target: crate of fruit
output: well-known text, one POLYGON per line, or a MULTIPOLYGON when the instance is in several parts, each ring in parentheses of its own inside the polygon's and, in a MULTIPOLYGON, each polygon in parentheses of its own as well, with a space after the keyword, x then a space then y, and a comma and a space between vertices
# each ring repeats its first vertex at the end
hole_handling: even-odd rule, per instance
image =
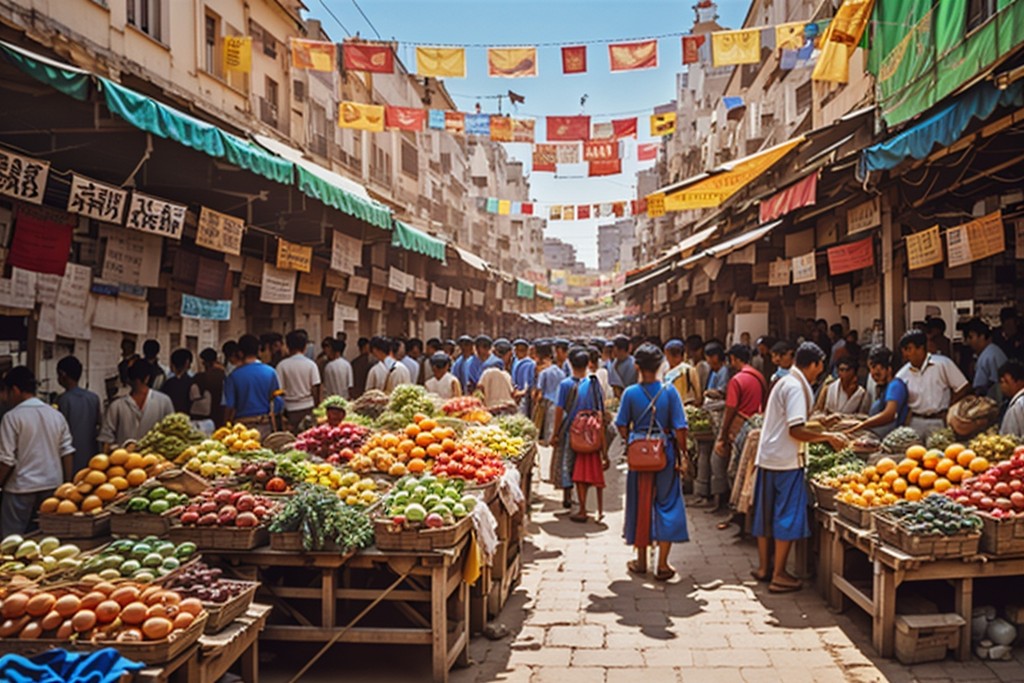
POLYGON ((264 545, 270 540, 266 524, 278 503, 263 496, 226 488, 217 487, 208 489, 185 505, 169 529, 168 536, 172 541, 179 542, 187 540, 194 542, 200 549, 221 550, 249 550, 264 545))
POLYGON ((484 504, 483 492, 473 494, 466 491, 466 483, 460 479, 443 479, 427 476, 420 478, 408 476, 399 479, 385 497, 380 515, 374 522, 374 530, 377 547, 383 550, 403 550, 416 551, 452 547, 458 544, 469 532, 473 525, 469 517, 477 504, 484 504))
POLYGON ((76 512, 68 514, 39 512, 38 523, 42 533, 64 539, 86 539, 106 536, 111 533, 111 511, 98 509, 92 512, 76 512))
POLYGON ((467 516, 452 524, 442 522, 440 526, 429 526, 425 523, 396 522, 395 520, 379 518, 374 521, 375 540, 378 549, 389 551, 427 551, 455 547, 472 529, 472 520, 467 516))
POLYGON ((165 586, 184 597, 198 599, 209 616, 205 626, 205 634, 217 633, 246 612, 253 599, 259 582, 224 579, 220 569, 210 567, 200 560, 183 568, 167 581, 165 586))
POLYGON ((888 509, 891 506, 865 507, 848 503, 839 498, 835 498, 835 508, 840 518, 861 529, 870 530, 874 529, 874 513, 888 509))
POLYGON ((823 510, 830 511, 836 511, 836 496, 837 490, 833 487, 824 485, 813 479, 810 483, 810 489, 817 506, 823 510))
POLYGON ((185 493, 177 493, 159 485, 153 485, 144 487, 121 500, 111 507, 110 533, 117 536, 163 536, 169 531, 172 521, 181 511, 182 507, 190 501, 185 493))
POLYGON ((981 511, 977 514, 982 520, 981 550, 986 553, 998 556, 1009 556, 1024 555, 1024 515, 997 517, 991 513, 981 511))
POLYGON ((946 497, 934 495, 917 502, 904 502, 875 513, 875 527, 881 541, 910 555, 930 557, 936 559, 948 559, 977 555, 980 546, 982 521, 973 511, 946 497))

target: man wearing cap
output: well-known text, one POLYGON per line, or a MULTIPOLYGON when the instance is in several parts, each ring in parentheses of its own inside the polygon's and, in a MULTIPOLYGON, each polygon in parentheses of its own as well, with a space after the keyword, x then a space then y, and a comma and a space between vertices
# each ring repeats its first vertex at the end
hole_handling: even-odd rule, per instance
POLYGON ((458 379, 463 394, 467 394, 467 377, 468 363, 474 356, 474 347, 473 338, 464 334, 459 337, 457 341, 461 353, 452 365, 451 370, 452 374, 458 379))
POLYGON ((514 400, 515 390, 511 375, 502 368, 511 365, 512 344, 505 339, 500 339, 495 342, 493 347, 494 357, 501 361, 501 365, 493 365, 482 371, 478 385, 484 397, 484 403, 488 408, 514 400))
POLYGON ((493 341, 488 335, 479 335, 475 340, 476 354, 467 360, 465 393, 470 394, 476 389, 483 372, 492 367, 504 368, 504 364, 492 353, 493 341))
POLYGON ((533 387, 535 383, 536 371, 536 362, 529 355, 529 343, 524 339, 518 338, 513 343, 515 358, 512 363, 511 372, 514 389, 520 398, 520 412, 528 417, 532 415, 530 400, 533 387))

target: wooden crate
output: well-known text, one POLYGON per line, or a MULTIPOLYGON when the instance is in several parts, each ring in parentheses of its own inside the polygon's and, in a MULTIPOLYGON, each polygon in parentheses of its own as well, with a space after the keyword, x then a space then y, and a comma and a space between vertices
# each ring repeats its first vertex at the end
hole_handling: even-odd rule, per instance
POLYGON ((467 516, 453 525, 435 529, 426 528, 414 529, 399 528, 386 519, 378 519, 374 521, 376 544, 378 549, 388 551, 427 551, 437 549, 454 547, 468 534, 472 527, 471 517, 467 516))
POLYGON ((954 649, 959 645, 961 628, 965 628, 966 621, 957 614, 934 614, 932 615, 897 615, 895 622, 896 631, 895 638, 895 653, 898 660, 907 665, 940 660, 944 659, 949 649, 954 649))
POLYGON ((96 514, 88 513, 61 514, 49 513, 39 513, 38 522, 41 531, 46 535, 52 535, 61 539, 74 538, 86 539, 106 536, 110 534, 111 526, 111 512, 107 509, 96 514))
POLYGON ((870 530, 874 528, 874 513, 886 510, 888 506, 872 508, 867 508, 849 504, 836 498, 835 503, 836 511, 840 518, 860 528, 870 530))
POLYGON ((177 493, 182 493, 192 496, 198 495, 210 488, 213 484, 204 478, 192 472, 182 469, 175 469, 173 470, 168 470, 158 475, 157 479, 161 485, 168 489, 177 493))
POLYGON ((227 583, 245 584, 247 588, 233 598, 224 603, 203 602, 203 606, 209 616, 204 630, 204 634, 211 634, 218 633, 236 619, 247 611, 249 606, 253 601, 259 582, 238 581, 227 579, 220 580, 227 583))
POLYGON ((828 511, 836 511, 836 497, 837 489, 823 485, 811 480, 810 485, 812 496, 819 508, 828 511))
POLYGON ((485 504, 489 504, 497 498, 499 480, 497 479, 482 485, 473 484, 471 485, 467 482, 463 492, 465 494, 479 495, 485 504))
POLYGON ((151 535, 161 537, 165 536, 169 531, 173 521, 179 512, 180 508, 173 508, 159 515, 145 512, 128 512, 120 508, 113 508, 111 512, 110 527, 110 534, 117 536, 134 536, 143 537, 151 535))
POLYGON ((269 532, 265 526, 239 528, 235 527, 198 527, 174 525, 169 528, 167 536, 169 540, 177 544, 188 541, 195 543, 200 550, 251 550, 266 545, 269 540, 269 532))
POLYGON ((982 551, 989 554, 1000 556, 1024 555, 1024 517, 1005 518, 1001 519, 984 512, 977 512, 983 521, 981 544, 982 551))
POLYGON ((909 555, 920 556, 927 556, 934 559, 949 559, 977 555, 981 539, 981 533, 977 531, 959 533, 951 535, 934 534, 922 535, 912 534, 885 513, 875 513, 875 528, 881 541, 899 549, 909 555))

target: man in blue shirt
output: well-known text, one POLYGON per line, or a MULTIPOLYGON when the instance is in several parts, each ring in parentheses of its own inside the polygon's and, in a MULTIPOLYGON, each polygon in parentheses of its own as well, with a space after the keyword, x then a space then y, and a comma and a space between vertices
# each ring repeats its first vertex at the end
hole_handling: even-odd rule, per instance
POLYGON ((77 472, 87 466, 90 459, 99 452, 97 438, 102 419, 100 399, 98 395, 79 386, 83 368, 81 362, 74 356, 66 356, 57 363, 58 382, 66 390, 57 399, 58 410, 64 415, 69 427, 75 452, 73 458, 73 471, 77 472))
POLYGON ((536 379, 536 362, 528 356, 529 344, 525 339, 520 338, 513 342, 515 358, 512 364, 511 372, 513 384, 516 392, 520 394, 520 412, 527 416, 531 415, 530 395, 536 379))
POLYGON ((894 429, 905 424, 909 408, 907 386, 903 380, 895 376, 899 366, 892 351, 884 346, 875 346, 870 352, 868 362, 870 373, 876 385, 877 397, 869 408, 869 417, 847 431, 851 433, 868 428, 879 438, 883 438, 894 429))
POLYGON ((475 390, 483 371, 491 367, 497 367, 504 370, 504 363, 492 353, 493 340, 488 335, 479 335, 475 341, 476 354, 468 359, 465 371, 466 375, 466 395, 470 394, 475 390))
POLYGON ((729 367, 725 362, 725 352, 723 346, 716 342, 709 342, 705 347, 705 357, 711 368, 711 372, 708 378, 708 384, 704 391, 720 391, 723 398, 724 397, 729 379, 729 367))
POLYGON ((986 396, 1001 404, 1002 398, 999 383, 999 369, 1007 362, 1007 356, 1001 348, 992 341, 992 331, 988 324, 978 318, 973 318, 964 326, 965 340, 977 357, 972 385, 975 394, 979 396, 986 396))
POLYGON ((554 342, 554 361, 557 366, 561 368, 566 378, 572 377, 572 369, 569 360, 569 350, 570 344, 568 340, 564 339, 556 339, 554 342))
POLYGON ((613 339, 612 362, 609 368, 609 381, 616 395, 620 396, 625 389, 637 383, 637 371, 634 358, 630 353, 630 339, 622 334, 613 339))
POLYGON ((259 341, 254 335, 242 335, 238 342, 241 351, 244 357, 243 363, 226 378, 223 395, 223 404, 225 408, 225 419, 230 422, 239 422, 256 429, 265 437, 276 430, 284 406, 275 369, 259 360, 259 341))
POLYGON ((473 340, 469 335, 461 335, 457 340, 461 353, 455 360, 451 369, 452 374, 457 378, 460 383, 463 395, 468 394, 467 387, 467 378, 468 362, 474 357, 473 340))

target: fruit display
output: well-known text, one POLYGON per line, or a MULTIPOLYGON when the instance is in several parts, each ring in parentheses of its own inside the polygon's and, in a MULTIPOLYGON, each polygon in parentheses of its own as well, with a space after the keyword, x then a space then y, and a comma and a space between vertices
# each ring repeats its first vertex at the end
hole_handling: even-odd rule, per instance
POLYGON ((979 435, 969 442, 969 447, 976 453, 992 462, 996 462, 1008 459, 1013 456, 1017 448, 1021 443, 1021 439, 1013 435, 1000 435, 993 430, 979 435))
POLYGON ((443 453, 437 456, 431 470, 434 475, 441 476, 446 475, 452 478, 461 478, 481 485, 486 484, 502 476, 505 470, 504 460, 488 449, 470 444, 461 444, 451 454, 443 453))
POLYGON ((346 505, 339 497, 319 486, 302 485, 274 515, 268 526, 271 533, 301 532, 304 550, 322 550, 332 544, 342 550, 365 548, 373 543, 374 535, 372 523, 362 510, 346 505))
POLYGON ((182 413, 172 413, 161 420, 137 443, 137 449, 144 454, 149 453, 157 453, 173 460, 188 446, 201 442, 206 438, 204 434, 193 428, 189 416, 182 413))
POLYGON ((4 620, 0 628, 0 638, 17 638, 23 640, 52 639, 83 642, 112 641, 118 644, 165 640, 189 628, 204 612, 201 602, 194 598, 184 598, 177 592, 158 586, 149 586, 136 582, 114 583, 98 581, 72 587, 50 590, 23 589, 5 597, 0 612, 4 620))
POLYGON ((326 460, 337 456, 347 449, 351 454, 343 459, 348 460, 365 442, 371 430, 365 427, 348 422, 343 422, 336 426, 331 426, 325 423, 314 427, 299 434, 292 447, 296 450, 303 451, 326 460))
POLYGON ((442 412, 449 416, 454 417, 470 422, 487 423, 491 420, 492 416, 490 412, 486 410, 480 399, 474 396, 463 396, 450 399, 442 405, 442 412))
POLYGON ((114 540, 97 553, 91 555, 81 564, 77 573, 81 580, 88 582, 103 581, 116 581, 123 578, 128 578, 140 583, 149 583, 176 570, 191 559, 197 551, 196 545, 189 542, 178 544, 152 536, 148 536, 140 540, 130 539, 114 540))
POLYGON ((691 433, 704 433, 713 431, 713 427, 709 413, 703 408, 696 406, 685 406, 688 428, 691 433))
POLYGON ((376 471, 395 476, 402 476, 408 473, 420 473, 426 470, 428 459, 454 453, 457 447, 456 434, 453 428, 440 426, 435 419, 417 414, 418 421, 406 425, 400 433, 380 432, 373 434, 353 457, 349 460, 348 465, 353 471, 363 473, 376 471))
POLYGON ((251 490, 262 491, 269 493, 286 493, 290 487, 289 482, 282 477, 277 476, 278 464, 272 460, 248 461, 241 465, 238 474, 247 481, 251 490))
POLYGON ((237 455, 229 454, 228 447, 220 441, 212 438, 205 440, 198 444, 190 446, 183 450, 177 458, 176 463, 182 465, 186 470, 208 479, 213 479, 227 477, 235 473, 241 465, 241 458, 237 455))
POLYGON ((326 421, 326 411, 330 408, 337 408, 347 413, 349 412, 349 402, 345 399, 336 395, 326 397, 318 406, 313 409, 313 416, 320 422, 326 421))
POLYGON ((537 427, 531 419, 521 414, 506 415, 498 418, 497 423, 509 436, 516 437, 521 437, 526 441, 531 441, 536 439, 538 435, 537 427))
POLYGON ((178 519, 183 526, 252 527, 259 526, 275 507, 275 503, 269 499, 243 491, 226 488, 214 487, 203 492, 182 509, 178 519))
POLYGON ((821 471, 813 476, 813 481, 819 485, 836 489, 840 489, 844 484, 858 479, 863 468, 863 462, 858 459, 855 461, 841 462, 833 465, 827 469, 821 471))
POLYGON ((188 598, 195 598, 205 603, 221 604, 227 602, 248 589, 249 584, 242 581, 222 580, 223 571, 218 568, 211 568, 203 562, 197 562, 184 568, 167 581, 166 587, 175 591, 188 598))
POLYGON ((373 389, 365 392, 355 401, 350 404, 351 411, 368 418, 375 419, 385 411, 389 404, 390 400, 387 394, 379 390, 373 389))
POLYGON ((902 501, 886 511, 886 515, 912 535, 954 535, 959 533, 980 530, 982 526, 982 519, 966 507, 944 496, 930 496, 920 501, 914 502, 902 501))
POLYGON ((500 456, 512 459, 521 457, 525 447, 525 440, 521 437, 510 436, 500 425, 480 425, 468 428, 461 440, 466 444, 485 447, 500 456))
POLYGON ((863 466, 863 461, 850 450, 846 449, 836 452, 826 443, 813 443, 808 446, 805 470, 807 476, 815 478, 820 474, 828 471, 839 465, 855 465, 859 468, 863 466))
POLYGON ((909 447, 922 444, 921 440, 917 433, 909 427, 898 427, 889 433, 882 441, 882 449, 888 453, 901 453, 906 451, 909 447))
POLYGON ((1020 446, 1012 458, 982 471, 959 486, 946 491, 946 495, 960 504, 972 506, 997 518, 1024 516, 1024 446, 1020 446))
POLYGON ((161 486, 154 486, 137 492, 126 500, 119 503, 119 507, 130 513, 146 513, 160 515, 188 503, 189 498, 186 494, 173 492, 161 486))
POLYGON ((933 432, 928 438, 925 445, 929 449, 936 449, 944 451, 946 447, 958 441, 952 429, 947 427, 933 432))
POLYGON ((406 422, 414 422, 416 417, 420 415, 428 417, 433 416, 436 410, 434 403, 423 386, 413 384, 397 386, 392 392, 388 406, 387 411, 398 414, 404 417, 406 422))
POLYGON ((229 452, 236 453, 259 450, 261 446, 259 430, 248 428, 239 422, 231 426, 225 426, 218 429, 212 434, 212 440, 221 442, 229 452))
POLYGON ((26 539, 19 535, 11 535, 0 541, 0 575, 8 579, 14 576, 19 576, 30 581, 37 581, 47 574, 61 570, 77 570, 82 562, 82 551, 74 544, 62 544, 60 540, 52 536, 39 539, 26 539))
POLYGON ((414 528, 420 526, 435 528, 453 524, 470 513, 479 501, 478 497, 463 493, 464 483, 460 480, 426 475, 420 478, 409 476, 398 480, 385 499, 383 514, 390 520, 392 525, 402 528, 414 528))
POLYGON ((127 489, 139 486, 171 465, 163 457, 155 453, 143 454, 118 448, 109 455, 99 454, 90 459, 88 466, 75 474, 72 482, 66 482, 57 487, 53 495, 42 502, 40 509, 42 513, 71 514, 79 512, 96 514, 100 512, 110 503, 124 494, 127 489))

